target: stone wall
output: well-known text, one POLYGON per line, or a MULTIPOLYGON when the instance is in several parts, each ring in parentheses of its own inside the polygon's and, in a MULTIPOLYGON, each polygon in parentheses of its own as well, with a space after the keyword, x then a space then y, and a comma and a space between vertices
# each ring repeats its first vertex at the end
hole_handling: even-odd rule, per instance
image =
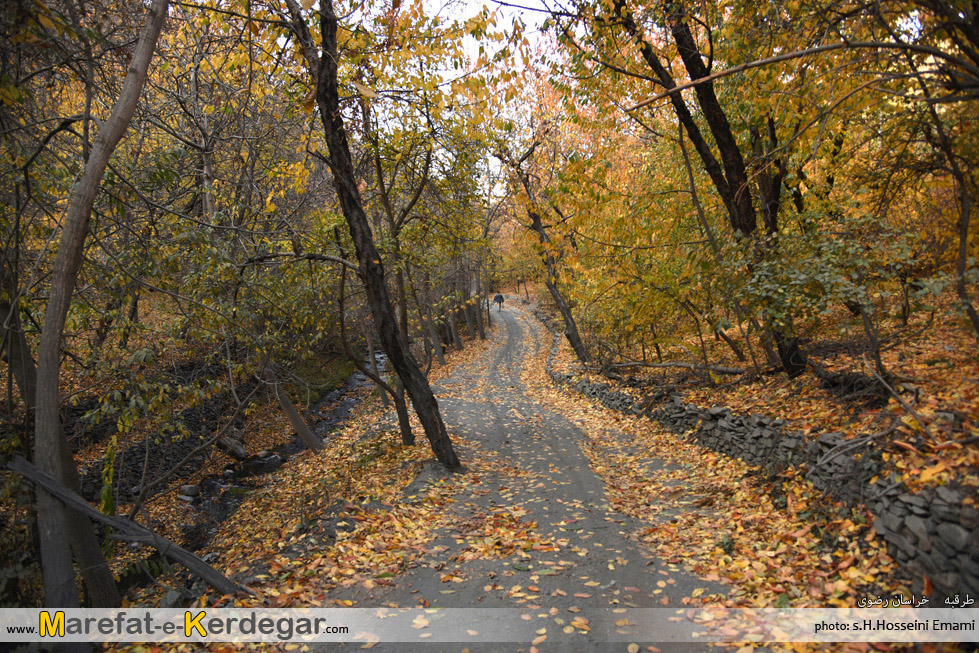
MULTIPOLYGON (((684 402, 679 394, 645 405, 607 383, 594 383, 571 374, 555 372, 551 364, 561 336, 556 332, 545 369, 556 383, 568 386, 612 410, 646 416, 676 434, 683 435, 709 449, 735 457, 770 471, 778 471, 791 466, 805 466, 807 477, 817 489, 849 505, 865 504, 873 514, 875 531, 888 543, 889 553, 915 578, 913 592, 922 592, 922 575, 926 573, 934 586, 933 601, 957 594, 979 595, 979 509, 962 503, 966 496, 961 490, 945 486, 928 488, 916 494, 911 493, 897 474, 886 470, 879 451, 867 445, 844 440, 840 433, 824 433, 814 440, 809 436, 787 430, 785 421, 756 415, 739 416, 724 407, 701 408, 684 402)), ((548 320, 538 315, 549 329, 548 320)))

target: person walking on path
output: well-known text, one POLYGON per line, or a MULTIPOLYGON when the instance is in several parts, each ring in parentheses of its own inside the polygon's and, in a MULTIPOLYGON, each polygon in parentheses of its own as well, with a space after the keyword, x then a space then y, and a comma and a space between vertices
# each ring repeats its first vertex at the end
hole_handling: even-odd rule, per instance
POLYGON ((504 302, 504 298, 502 294, 498 293, 495 296, 493 301, 498 304, 498 312, 502 310, 502 306, 504 302))

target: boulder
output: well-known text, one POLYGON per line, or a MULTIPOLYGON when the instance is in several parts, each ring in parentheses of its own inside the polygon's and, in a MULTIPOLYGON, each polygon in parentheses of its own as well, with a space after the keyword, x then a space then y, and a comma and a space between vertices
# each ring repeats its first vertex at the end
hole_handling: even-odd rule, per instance
POLYGON ((243 460, 249 456, 244 446, 240 441, 226 437, 218 439, 218 446, 229 454, 229 455, 237 460, 243 460))

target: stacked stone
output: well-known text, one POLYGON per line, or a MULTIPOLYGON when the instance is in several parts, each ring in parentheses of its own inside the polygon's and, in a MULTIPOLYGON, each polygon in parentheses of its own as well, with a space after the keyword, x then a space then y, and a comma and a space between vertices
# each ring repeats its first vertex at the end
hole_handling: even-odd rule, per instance
POLYGON ((911 495, 895 473, 894 479, 878 480, 874 485, 878 495, 868 504, 875 517, 875 531, 888 542, 890 551, 898 562, 919 577, 926 574, 941 595, 968 594, 979 595, 979 510, 972 506, 963 505, 964 492, 947 486, 928 488, 911 495))
POLYGON ((773 471, 793 466, 806 466, 808 478, 816 488, 848 504, 865 503, 875 516, 874 529, 888 544, 890 554, 916 578, 913 591, 922 592, 923 575, 929 576, 935 591, 931 600, 941 605, 945 597, 968 594, 979 596, 979 509, 962 504, 966 495, 960 490, 944 486, 928 488, 917 494, 910 493, 896 472, 885 479, 879 452, 860 447, 845 451, 846 441, 840 433, 823 433, 814 440, 798 432, 786 432, 786 420, 754 415, 740 416, 723 407, 716 406, 705 410, 685 402, 678 394, 657 406, 640 408, 631 396, 616 390, 608 383, 597 383, 554 372, 551 363, 560 341, 556 333, 546 367, 554 382, 569 387, 613 410, 647 416, 678 436, 685 434, 700 445, 773 471), (867 481, 875 475, 882 477, 871 486, 867 481))

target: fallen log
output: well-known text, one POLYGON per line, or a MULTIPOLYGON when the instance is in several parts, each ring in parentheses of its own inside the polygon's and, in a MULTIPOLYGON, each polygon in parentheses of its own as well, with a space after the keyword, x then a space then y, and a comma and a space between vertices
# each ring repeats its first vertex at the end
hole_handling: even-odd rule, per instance
POLYGON ((679 368, 688 369, 696 371, 708 371, 720 374, 727 374, 734 375, 747 373, 747 370, 736 368, 721 366, 704 366, 699 364, 679 362, 650 363, 646 362, 622 362, 620 363, 613 363, 607 367, 611 369, 624 369, 637 367, 656 368, 679 368))
POLYGON ((8 468, 33 482, 63 503, 68 508, 109 526, 114 531, 113 536, 117 539, 147 544, 157 549, 161 555, 185 567, 213 588, 223 594, 234 595, 240 590, 239 586, 198 557, 185 549, 167 540, 150 529, 123 516, 111 516, 105 515, 74 492, 28 461, 19 456, 8 462, 8 468))
POLYGON ((322 440, 314 434, 300 414, 273 371, 269 361, 266 358, 263 362, 263 368, 262 376, 266 382, 272 386, 274 394, 283 412, 301 440, 311 451, 316 452, 321 451, 324 447, 322 440))

